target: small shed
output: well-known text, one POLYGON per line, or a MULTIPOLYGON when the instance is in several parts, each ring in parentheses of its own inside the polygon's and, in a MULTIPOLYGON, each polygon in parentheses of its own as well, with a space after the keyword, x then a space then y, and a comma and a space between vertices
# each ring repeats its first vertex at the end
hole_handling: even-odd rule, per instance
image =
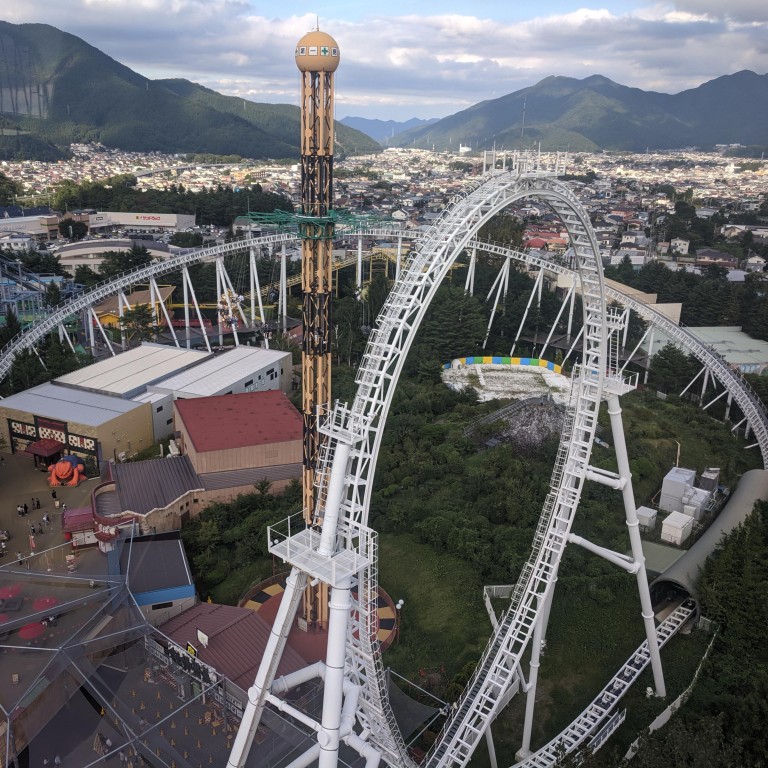
POLYGON ((682 499, 685 492, 695 484, 695 470, 678 467, 674 467, 668 472, 663 481, 661 494, 659 504, 659 509, 671 512, 682 510, 682 499))
POLYGON ((651 531, 655 529, 655 526, 657 514, 657 510, 644 506, 637 507, 636 513, 641 530, 647 531, 651 531))
POLYGON ((680 546, 685 543, 691 534, 694 520, 693 518, 681 512, 675 511, 670 514, 663 522, 661 536, 661 540, 675 545, 680 546))

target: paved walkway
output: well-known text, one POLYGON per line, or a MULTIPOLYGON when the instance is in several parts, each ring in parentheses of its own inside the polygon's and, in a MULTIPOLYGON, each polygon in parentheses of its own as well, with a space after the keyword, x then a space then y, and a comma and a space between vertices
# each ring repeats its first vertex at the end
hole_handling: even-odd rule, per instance
MULTIPOLYGON (((63 543, 64 537, 61 528, 61 507, 56 510, 51 494, 52 489, 48 484, 49 473, 35 468, 33 458, 22 455, 15 455, 0 452, 0 529, 9 531, 10 539, 6 545, 6 555, 0 559, 0 565, 7 563, 18 551, 27 556, 32 551, 30 539, 30 525, 34 524, 38 530, 44 513, 49 513, 51 523, 43 534, 35 536, 35 550, 45 549, 63 543), (27 517, 19 517, 16 510, 17 505, 26 503, 29 508, 27 517), (32 509, 32 498, 40 498, 41 510, 32 509)), ((90 494, 100 480, 96 478, 84 481, 77 487, 56 487, 57 499, 71 509, 90 505, 90 494)))

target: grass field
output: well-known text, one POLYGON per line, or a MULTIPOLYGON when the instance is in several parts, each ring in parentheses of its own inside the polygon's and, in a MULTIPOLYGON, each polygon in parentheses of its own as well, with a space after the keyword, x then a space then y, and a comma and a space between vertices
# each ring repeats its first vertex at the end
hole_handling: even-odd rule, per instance
POLYGON ((482 585, 475 569, 468 563, 455 557, 438 553, 409 534, 382 534, 380 538, 379 567, 380 584, 396 602, 403 598, 401 634, 398 640, 386 653, 384 663, 412 681, 424 683, 420 670, 426 674, 441 677, 444 682, 451 679, 465 664, 478 658, 490 635, 491 625, 482 603, 482 585))

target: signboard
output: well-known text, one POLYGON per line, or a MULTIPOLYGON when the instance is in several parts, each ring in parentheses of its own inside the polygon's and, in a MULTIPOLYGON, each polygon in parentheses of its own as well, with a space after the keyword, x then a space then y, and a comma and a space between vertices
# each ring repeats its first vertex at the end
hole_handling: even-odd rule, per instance
POLYGON ((8 425, 13 453, 22 453, 27 449, 28 445, 41 439, 48 438, 59 441, 65 445, 63 452, 75 454, 87 458, 98 459, 98 441, 94 437, 77 434, 69 431, 69 427, 67 423, 48 418, 35 416, 33 424, 14 419, 8 419, 8 425))

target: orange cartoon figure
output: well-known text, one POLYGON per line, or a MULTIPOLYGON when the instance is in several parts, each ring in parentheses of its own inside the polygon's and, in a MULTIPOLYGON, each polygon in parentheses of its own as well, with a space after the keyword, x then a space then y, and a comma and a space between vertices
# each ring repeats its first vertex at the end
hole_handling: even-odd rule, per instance
POLYGON ((67 455, 62 457, 59 461, 49 467, 50 478, 49 479, 49 485, 53 487, 62 485, 77 486, 82 480, 86 479, 84 472, 85 467, 82 461, 78 456, 67 455))

